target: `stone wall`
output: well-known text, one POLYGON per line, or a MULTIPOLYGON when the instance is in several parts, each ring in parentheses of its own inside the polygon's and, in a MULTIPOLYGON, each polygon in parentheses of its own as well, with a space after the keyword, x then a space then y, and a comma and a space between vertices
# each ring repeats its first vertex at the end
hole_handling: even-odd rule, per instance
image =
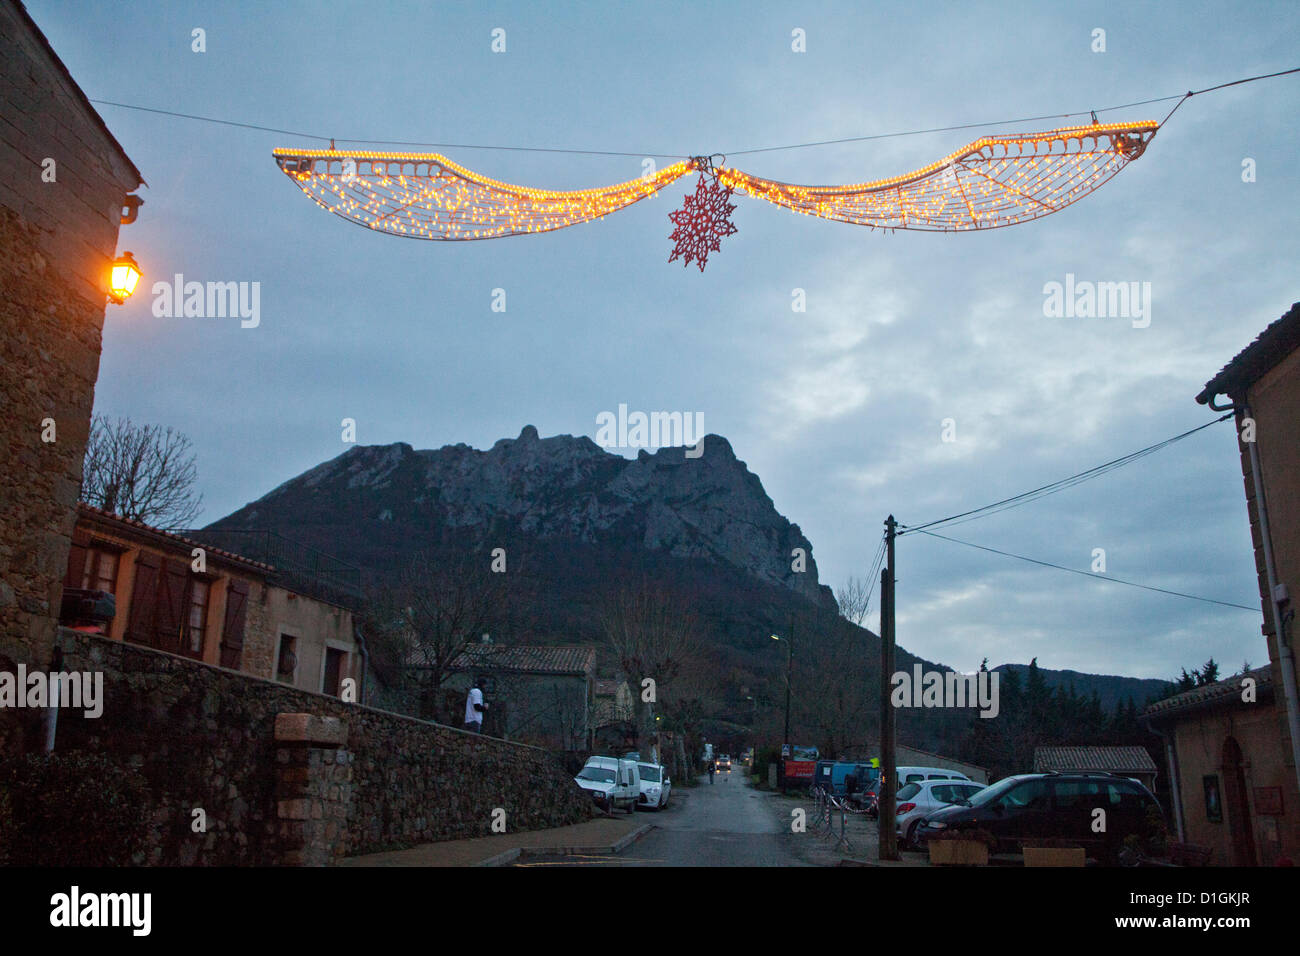
MULTIPOLYGON (((52 646, 98 369, 109 267, 114 256, 124 196, 139 185, 140 177, 19 5, 0 0, 0 290, 0 531, 0 670, 17 662, 46 664, 52 646)), ((0 713, 0 755, 11 754, 23 747, 23 722, 12 714, 0 713)))
POLYGON ((140 808, 140 817, 149 821, 148 835, 137 862, 166 865, 256 865, 320 863, 341 856, 492 833, 493 811, 500 807, 508 832, 563 825, 587 819, 594 813, 591 802, 549 752, 341 701, 143 647, 64 629, 59 632, 64 670, 101 671, 104 676, 104 714, 95 720, 67 708, 60 712, 56 750, 111 754, 118 763, 138 769, 148 785, 149 805, 140 808), (319 721, 304 731, 283 715, 336 719, 336 729, 322 732, 319 721), (194 809, 203 809, 207 833, 193 832, 194 809))

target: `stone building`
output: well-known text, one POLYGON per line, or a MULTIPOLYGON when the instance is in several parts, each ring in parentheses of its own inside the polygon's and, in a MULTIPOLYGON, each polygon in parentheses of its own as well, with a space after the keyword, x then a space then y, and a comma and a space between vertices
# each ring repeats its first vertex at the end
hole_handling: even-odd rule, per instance
POLYGON ((80 504, 64 580, 63 624, 272 680, 304 690, 339 696, 345 680, 352 679, 360 701, 364 680, 362 646, 355 631, 352 610, 308 592, 302 581, 288 588, 276 567, 83 504, 80 504), (113 595, 115 613, 110 621, 99 623, 93 613, 96 592, 113 595))
POLYGON ((596 648, 584 646, 540 646, 482 643, 470 645, 452 661, 452 672, 443 686, 451 697, 449 706, 463 708, 467 691, 476 678, 481 678, 487 712, 484 729, 485 733, 558 751, 579 751, 589 746, 595 680, 596 648))
POLYGON ((1215 411, 1233 413, 1262 609, 1261 629, 1268 652, 1269 666, 1153 704, 1145 713, 1149 726, 1164 736, 1180 829, 1185 841, 1215 847, 1215 863, 1243 865, 1296 859, 1300 849, 1300 758, 1300 706, 1294 635, 1296 602, 1300 600, 1300 447, 1294 438, 1300 415, 1300 303, 1295 303, 1209 381, 1195 399, 1215 411))
POLYGON ((1143 716, 1148 727, 1165 738, 1170 777, 1178 784, 1171 789, 1172 812, 1179 841, 1209 848, 1211 865, 1270 865, 1286 855, 1282 843, 1288 774, 1284 743, 1277 731, 1278 716, 1271 667, 1262 667, 1152 703, 1143 716))
MULTIPOLYGON (((129 196, 144 180, 20 2, 0 1, 0 253, 0 467, 0 670, 18 663, 47 667, 53 649, 62 583, 73 526, 98 370, 111 264, 116 256, 119 225, 134 218, 135 197, 129 196)), ((0 752, 24 745, 16 718, 0 714, 0 752)))

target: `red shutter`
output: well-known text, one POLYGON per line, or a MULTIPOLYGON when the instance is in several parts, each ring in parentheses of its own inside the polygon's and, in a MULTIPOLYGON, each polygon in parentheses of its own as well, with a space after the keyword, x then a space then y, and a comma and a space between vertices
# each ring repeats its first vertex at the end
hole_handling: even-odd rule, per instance
POLYGON ((90 536, 89 532, 81 528, 74 528, 65 577, 64 586, 70 588, 81 588, 83 579, 90 536))
POLYGON ((248 582, 237 578, 229 578, 226 591, 226 600, 220 661, 221 666, 233 669, 239 669, 241 662, 249 587, 248 582))
POLYGON ((136 556, 133 591, 129 611, 129 618, 125 639, 133 643, 156 646, 155 632, 156 600, 161 563, 161 556, 147 551, 142 551, 136 556))
POLYGON ((164 559, 155 603, 157 610, 155 633, 158 648, 172 653, 183 654, 188 653, 185 632, 187 628, 189 567, 187 563, 164 559))

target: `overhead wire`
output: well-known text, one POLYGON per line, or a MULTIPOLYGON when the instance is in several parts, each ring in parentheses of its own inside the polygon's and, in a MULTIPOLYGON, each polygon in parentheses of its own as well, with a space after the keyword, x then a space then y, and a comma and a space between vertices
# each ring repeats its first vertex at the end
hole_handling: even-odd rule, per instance
MULTIPOLYGON (((653 158, 690 159, 692 154, 648 151, 622 151, 568 148, 366 139, 329 136, 103 99, 91 98, 95 104, 283 135, 288 135, 325 142, 364 145, 381 145, 443 149, 465 149, 653 158)), ((732 156, 845 144, 883 139, 1061 119, 1126 109, 1173 100, 1179 101, 1161 123, 1162 126, 1188 98, 1242 84, 1299 73, 1299 67, 1273 73, 1251 76, 1197 90, 1122 104, 1059 114, 1046 114, 994 121, 963 124, 782 145, 725 151, 725 155, 732 156)))
POLYGON ((1152 445, 1065 478, 987 505, 914 526, 900 525, 899 536, 938 526, 961 524, 1020 506, 1101 476, 1170 446, 1214 425, 1233 417, 1234 413, 1229 412, 1214 420, 1152 445))
POLYGON ((1084 576, 1094 580, 1113 583, 1197 601, 1259 613, 1260 607, 1243 605, 1133 582, 1103 574, 1085 571, 977 544, 928 531, 918 531, 924 535, 1041 566, 1084 576))

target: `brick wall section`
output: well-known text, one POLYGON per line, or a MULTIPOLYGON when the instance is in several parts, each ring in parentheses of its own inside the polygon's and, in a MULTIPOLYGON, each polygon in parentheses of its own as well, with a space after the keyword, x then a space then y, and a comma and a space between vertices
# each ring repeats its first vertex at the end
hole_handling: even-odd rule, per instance
POLYGON ((509 831, 570 824, 592 817, 592 803, 549 752, 353 704, 149 649, 96 636, 60 630, 65 670, 98 670, 104 672, 104 715, 93 720, 66 709, 60 715, 56 750, 81 749, 113 754, 121 763, 138 768, 149 784, 152 803, 139 814, 153 823, 139 860, 152 864, 246 865, 311 864, 342 856, 465 837, 491 835, 492 809, 503 808, 509 831), (276 719, 288 714, 340 719, 346 734, 344 745, 276 739, 276 719), (208 833, 191 833, 192 810, 199 806, 205 810, 208 833))
MULTIPOLYGON (((137 173, 19 8, 9 0, 0 0, 0 527, 0 670, 18 662, 46 664, 54 636, 61 583, 74 520, 81 465, 98 369, 108 269, 115 252, 124 195, 140 185, 137 173), (41 421, 55 419, 57 441, 43 443, 41 421), (56 182, 42 182, 42 163, 48 157, 55 161, 56 182)), ((11 714, 0 714, 0 757, 22 746, 22 723, 11 714)))

